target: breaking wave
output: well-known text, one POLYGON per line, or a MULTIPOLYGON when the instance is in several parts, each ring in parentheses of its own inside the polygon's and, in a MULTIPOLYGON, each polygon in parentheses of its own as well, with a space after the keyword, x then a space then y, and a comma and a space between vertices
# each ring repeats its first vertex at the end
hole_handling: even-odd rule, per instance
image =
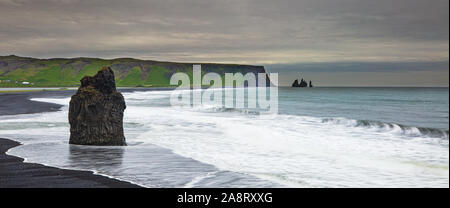
POLYGON ((435 128, 417 127, 401 125, 402 124, 384 122, 368 120, 360 120, 341 118, 324 118, 321 123, 327 123, 340 125, 344 125, 348 127, 358 127, 365 128, 380 132, 389 132, 403 135, 413 137, 427 137, 434 138, 449 139, 449 131, 435 128))

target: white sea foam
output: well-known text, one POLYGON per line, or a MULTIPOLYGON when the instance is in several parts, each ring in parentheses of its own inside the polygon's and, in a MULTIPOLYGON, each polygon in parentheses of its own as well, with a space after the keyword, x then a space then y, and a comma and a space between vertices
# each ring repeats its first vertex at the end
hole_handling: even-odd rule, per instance
MULTIPOLYGON (((130 147, 140 151, 141 155, 155 150, 152 144, 169 149, 182 156, 215 166, 216 170, 201 166, 204 170, 188 179, 184 178, 174 182, 161 183, 175 186, 192 187, 206 185, 202 181, 217 179, 217 171, 229 171, 257 177, 283 186, 300 187, 448 187, 449 181, 448 156, 448 139, 436 138, 425 136, 413 128, 406 129, 396 125, 359 125, 357 120, 343 118, 331 119, 291 115, 264 115, 260 116, 238 111, 234 112, 218 110, 220 106, 202 106, 195 108, 167 106, 170 91, 150 91, 146 92, 124 93, 127 104, 124 121, 126 135, 128 143, 137 144, 130 147)), ((67 112, 69 98, 40 98, 35 101, 58 103, 65 106, 58 112, 0 117, 0 124, 9 126, 0 128, 0 135, 13 135, 25 144, 35 144, 31 138, 39 137, 38 143, 46 143, 54 145, 66 143, 68 138, 67 112)), ((136 161, 121 164, 122 171, 114 171, 106 168, 94 171, 143 184, 155 183, 154 177, 138 172, 146 170, 146 159, 136 154, 128 153, 123 155, 123 161, 136 161)), ((51 160, 64 160, 57 156, 45 158, 47 164, 59 163, 51 160)), ((27 151, 39 151, 38 149, 28 148, 24 144, 23 151, 11 152, 15 154, 23 154, 27 151)), ((176 167, 164 174, 177 174, 176 167)), ((253 184, 249 182, 246 186, 261 186, 259 182, 253 184)), ((48 154, 60 154, 56 151, 49 151, 48 154)), ((96 165, 87 167, 95 169, 96 165)))

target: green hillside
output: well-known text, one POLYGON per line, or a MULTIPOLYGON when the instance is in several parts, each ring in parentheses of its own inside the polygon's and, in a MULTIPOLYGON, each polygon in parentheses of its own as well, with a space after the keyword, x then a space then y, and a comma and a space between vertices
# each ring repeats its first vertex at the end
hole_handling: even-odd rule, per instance
MULTIPOLYGON (((39 59, 13 56, 0 56, 0 87, 74 87, 79 86, 79 81, 83 76, 96 74, 96 72, 104 66, 110 66, 115 73, 117 86, 122 87, 165 87, 170 86, 169 82, 171 75, 177 72, 185 72, 191 76, 193 63, 186 63, 164 62, 126 58, 112 59, 82 58, 64 59, 65 58, 43 59, 39 59)), ((199 63, 202 64, 202 73, 215 72, 223 76, 228 72, 234 73, 239 72, 244 73, 265 73, 264 67, 247 65, 221 64, 199 63)))

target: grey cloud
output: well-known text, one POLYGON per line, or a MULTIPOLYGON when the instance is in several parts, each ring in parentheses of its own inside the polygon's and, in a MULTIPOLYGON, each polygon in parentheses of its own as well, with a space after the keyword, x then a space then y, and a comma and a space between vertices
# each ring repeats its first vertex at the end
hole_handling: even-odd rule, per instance
POLYGON ((383 0, 377 1, 341 0, 149 0, 24 0, 0 0, 0 55, 14 54, 37 57, 82 56, 95 56, 107 58, 129 56, 140 58, 159 59, 177 61, 198 61, 259 64, 314 62, 431 62, 448 60, 449 16, 447 0, 383 0))
POLYGON ((285 64, 281 64, 265 65, 268 69, 279 72, 290 72, 294 71, 301 72, 401 72, 410 71, 441 71, 449 69, 449 61, 438 61, 436 62, 339 62, 317 63, 303 63, 285 64))

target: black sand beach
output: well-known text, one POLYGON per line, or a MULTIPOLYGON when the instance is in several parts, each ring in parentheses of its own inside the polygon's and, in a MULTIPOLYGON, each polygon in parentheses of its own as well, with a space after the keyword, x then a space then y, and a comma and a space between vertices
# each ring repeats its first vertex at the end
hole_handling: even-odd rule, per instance
MULTIPOLYGON (((57 104, 38 102, 30 100, 29 98, 43 94, 43 92, 13 92, 9 93, 0 93, 0 115, 8 115, 25 114, 45 112, 58 111, 61 106, 57 104)), ((56 93, 59 94, 68 93, 70 92, 59 91, 61 92, 52 92, 52 94, 56 93)))
POLYGON ((127 182, 121 181, 98 175, 96 175, 88 171, 83 171, 67 170, 44 166, 44 165, 29 163, 24 163, 22 158, 11 156, 5 153, 9 149, 20 145, 19 143, 8 139, 4 139, 0 138, 0 188, 139 188, 140 186, 127 182))
MULTIPOLYGON (((12 156, 5 154, 9 149, 20 145, 20 143, 7 139, 0 138, 0 188, 140 188, 140 186, 131 183, 113 179, 104 176, 96 175, 89 171, 83 171, 67 170, 45 166, 40 164, 24 163, 22 158, 12 156)), ((29 100, 29 98, 50 96, 54 97, 61 96, 70 96, 75 91, 47 91, 43 92, 28 92, 0 93, 0 115, 8 115, 23 114, 55 111, 59 110, 60 106, 56 104, 38 102, 29 100)))

